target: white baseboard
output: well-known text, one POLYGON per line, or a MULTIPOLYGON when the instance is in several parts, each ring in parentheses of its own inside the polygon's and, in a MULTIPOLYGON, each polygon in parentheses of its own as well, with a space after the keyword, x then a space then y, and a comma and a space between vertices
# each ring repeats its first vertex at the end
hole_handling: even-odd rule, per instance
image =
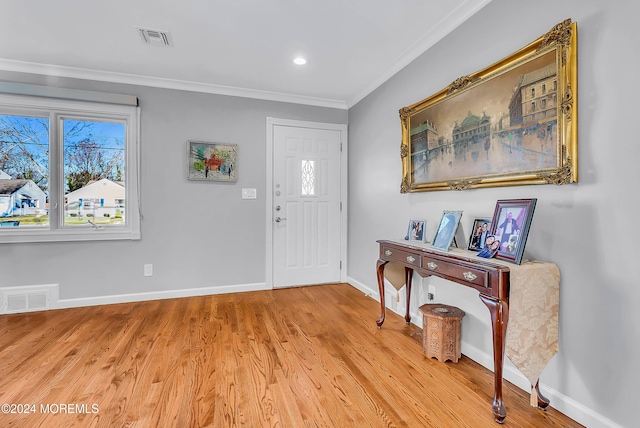
POLYGON ((366 295, 378 301, 379 301, 379 295, 378 290, 375 290, 357 281, 352 278, 348 277, 347 280, 348 284, 359 290, 365 294, 366 295))
POLYGON ((68 299, 61 299, 53 303, 51 309, 58 309, 101 305, 166 299, 173 298, 179 298, 199 296, 232 293, 267 290, 269 289, 265 283, 257 283, 253 284, 243 284, 223 286, 197 288, 173 290, 139 293, 112 295, 92 297, 68 299))
MULTIPOLYGON (((550 400, 552 407, 579 423, 590 428, 624 428, 582 404, 544 384, 540 383, 541 394, 550 400)), ((493 372, 493 355, 462 341, 461 346, 462 354, 493 372)), ((503 378, 528 393, 531 393, 531 385, 525 376, 508 361, 504 366, 503 378)), ((379 302, 379 292, 372 288, 348 276, 347 283, 379 302)), ((393 301, 386 296, 387 308, 404 317, 404 313, 397 312, 393 301)), ((420 327, 422 323, 421 314, 411 313, 412 322, 420 327)))

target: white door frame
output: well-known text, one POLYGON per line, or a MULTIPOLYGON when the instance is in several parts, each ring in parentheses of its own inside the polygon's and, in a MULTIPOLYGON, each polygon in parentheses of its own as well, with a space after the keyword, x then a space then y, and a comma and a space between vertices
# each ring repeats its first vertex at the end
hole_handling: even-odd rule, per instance
POLYGON ((341 188, 340 237, 340 258, 341 262, 340 277, 340 282, 347 282, 347 217, 347 155, 348 151, 347 136, 347 125, 293 120, 267 117, 266 124, 266 228, 266 271, 265 280, 267 288, 273 289, 273 223, 274 219, 273 200, 273 142, 273 126, 286 126, 340 131, 341 135, 340 170, 341 174, 341 188))

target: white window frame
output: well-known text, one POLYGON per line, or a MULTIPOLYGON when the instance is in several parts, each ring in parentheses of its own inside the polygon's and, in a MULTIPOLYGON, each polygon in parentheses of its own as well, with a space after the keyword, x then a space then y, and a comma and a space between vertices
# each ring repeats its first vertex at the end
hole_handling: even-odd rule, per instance
POLYGON ((123 240, 140 240, 139 171, 140 156, 139 139, 140 108, 136 105, 130 105, 113 103, 8 94, 0 94, 0 113, 5 114, 49 116, 49 227, 34 227, 0 228, 0 243, 123 240), (80 225, 64 226, 64 161, 62 153, 63 137, 60 122, 70 117, 91 120, 124 121, 126 124, 125 162, 125 195, 127 208, 125 224, 104 226, 80 225))

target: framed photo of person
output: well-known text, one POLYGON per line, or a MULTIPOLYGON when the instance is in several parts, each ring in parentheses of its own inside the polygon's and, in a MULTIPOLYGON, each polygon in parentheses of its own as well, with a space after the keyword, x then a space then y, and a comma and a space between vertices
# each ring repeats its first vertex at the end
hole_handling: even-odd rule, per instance
POLYGON ((479 251, 483 249, 487 244, 487 237, 491 235, 491 220, 484 218, 476 218, 473 223, 467 249, 471 251, 479 251))
POLYGON ((478 257, 489 258, 494 258, 497 253, 500 245, 500 241, 496 239, 496 237, 492 235, 488 235, 485 241, 485 246, 477 253, 478 257))
POLYGON ((432 247, 448 251, 449 248, 453 240, 461 217, 463 212, 461 211, 444 211, 441 219, 431 244, 432 247))
POLYGON ((409 221, 409 225, 407 235, 407 239, 411 242, 425 242, 425 234, 426 220, 421 219, 417 221, 413 219, 409 221))
POLYGON ((523 199, 501 200, 497 201, 492 221, 491 232, 500 243, 495 257, 521 265, 524 250, 532 219, 537 199, 523 199))

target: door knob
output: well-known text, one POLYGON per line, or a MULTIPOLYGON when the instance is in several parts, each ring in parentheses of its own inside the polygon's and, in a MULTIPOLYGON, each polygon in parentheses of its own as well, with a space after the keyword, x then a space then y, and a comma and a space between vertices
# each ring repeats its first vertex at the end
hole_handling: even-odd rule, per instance
POLYGON ((286 218, 277 217, 276 216, 275 221, 279 223, 280 222, 284 220, 286 220, 286 218))

